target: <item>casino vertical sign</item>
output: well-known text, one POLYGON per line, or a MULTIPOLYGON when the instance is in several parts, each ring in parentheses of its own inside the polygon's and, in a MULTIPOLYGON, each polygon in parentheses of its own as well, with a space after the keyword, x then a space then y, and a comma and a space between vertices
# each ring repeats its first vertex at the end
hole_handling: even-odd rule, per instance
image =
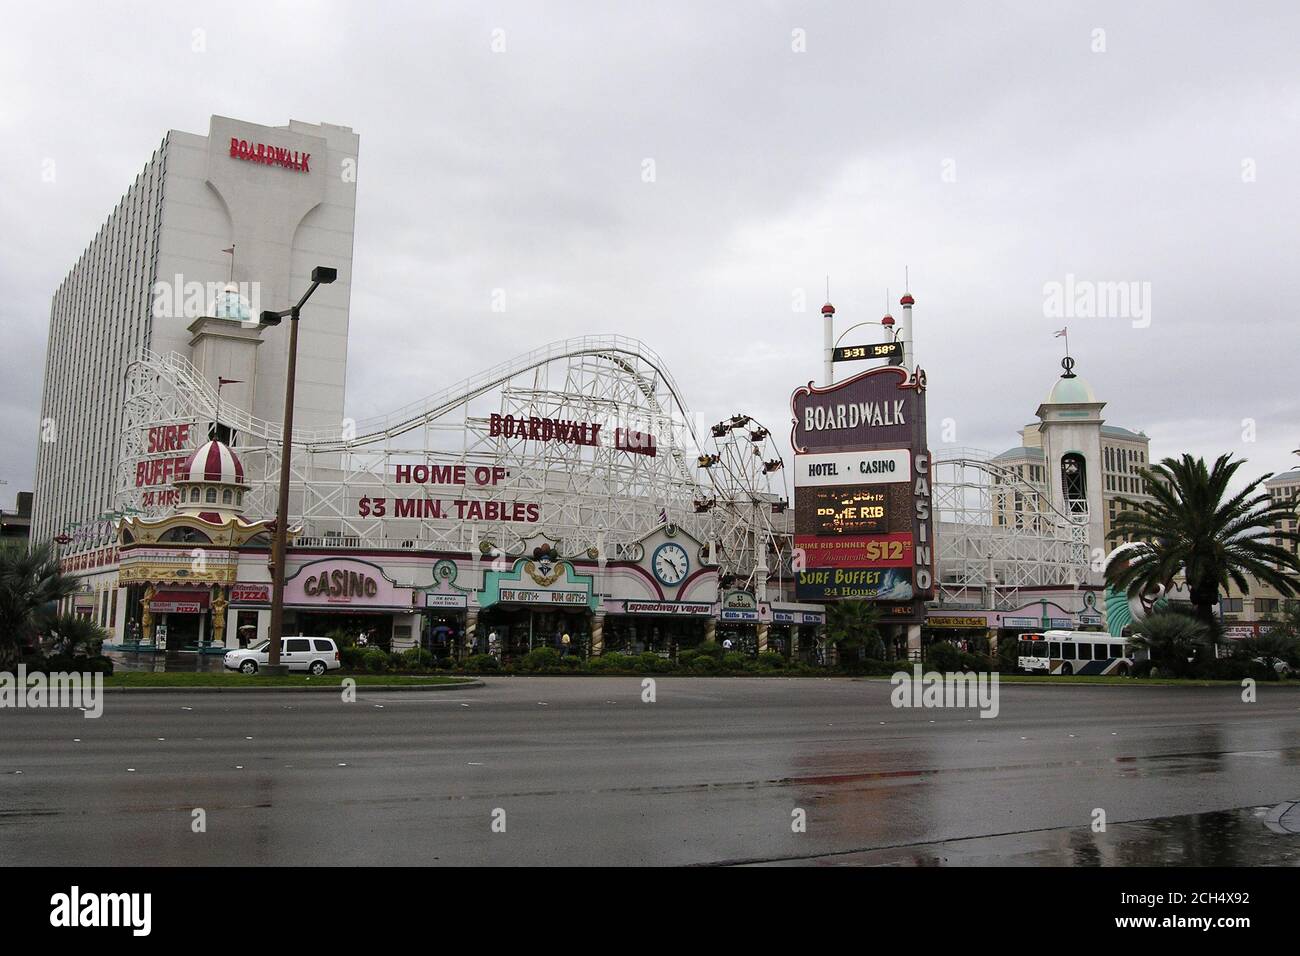
POLYGON ((888 366, 867 371, 830 387, 804 386, 792 394, 792 444, 795 451, 795 545, 802 564, 797 573, 797 597, 810 600, 867 599, 888 604, 888 619, 918 622, 924 617, 923 602, 933 595, 935 554, 930 461, 926 436, 924 371, 888 366))

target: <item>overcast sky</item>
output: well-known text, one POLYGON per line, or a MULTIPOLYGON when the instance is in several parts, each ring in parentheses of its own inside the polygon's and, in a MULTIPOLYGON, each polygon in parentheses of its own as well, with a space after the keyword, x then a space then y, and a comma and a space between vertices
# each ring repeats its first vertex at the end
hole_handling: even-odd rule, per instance
MULTIPOLYGON (((695 411, 710 420, 748 411, 788 440, 790 390, 821 375, 821 306, 827 273, 842 328, 895 311, 910 266, 918 359, 928 372, 931 447, 949 418, 958 444, 997 452, 1013 445, 1058 375, 1064 324, 1080 371, 1107 403, 1106 421, 1149 433, 1152 454, 1246 455, 1252 475, 1300 465, 1300 399, 1295 386, 1300 263, 1300 10, 1295 3, 954 3, 440 3, 327 5, 135 3, 26 4, 8 9, 0 39, 0 375, 0 503, 32 484, 50 295, 170 128, 206 134, 211 113, 277 126, 292 119, 350 125, 360 137, 347 413, 360 419, 412 401, 496 362, 567 335, 616 332, 640 338, 663 355, 695 411), (1070 275, 1078 283, 1136 282, 1144 314, 1050 316, 1044 287, 1070 275), (491 311, 493 289, 505 289, 506 313, 491 311), (58 169, 53 184, 40 175, 47 159, 58 169)), ((878 326, 845 341, 879 341, 878 326)))

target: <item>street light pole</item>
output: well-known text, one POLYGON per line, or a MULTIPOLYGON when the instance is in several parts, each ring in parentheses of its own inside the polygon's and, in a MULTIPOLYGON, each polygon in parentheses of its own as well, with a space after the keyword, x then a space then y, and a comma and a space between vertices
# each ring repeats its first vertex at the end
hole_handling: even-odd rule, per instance
POLYGON ((263 311, 260 324, 267 326, 278 325, 284 317, 290 318, 285 404, 283 420, 280 473, 276 522, 272 553, 273 575, 268 657, 264 672, 272 675, 284 673, 286 669, 280 662, 283 624, 283 596, 285 580, 288 518, 296 371, 296 356, 298 336, 298 323, 302 307, 320 285, 334 282, 337 277, 337 269, 317 265, 312 272, 312 283, 297 303, 286 310, 278 312, 263 311))

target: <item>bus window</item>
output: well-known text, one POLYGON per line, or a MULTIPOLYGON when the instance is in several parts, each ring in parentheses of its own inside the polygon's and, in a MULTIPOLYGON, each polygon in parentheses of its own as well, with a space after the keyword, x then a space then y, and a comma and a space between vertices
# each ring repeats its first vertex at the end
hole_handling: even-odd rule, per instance
POLYGON ((1110 657, 1108 645, 1104 644, 1095 644, 1095 650, 1094 659, 1099 660, 1105 660, 1110 657))
POLYGON ((1076 643, 1074 645, 1074 652, 1073 656, 1077 659, 1082 660, 1091 660, 1092 656, 1091 652, 1092 648, 1091 644, 1085 643, 1076 643))
POLYGON ((1060 658, 1062 655, 1061 646, 1062 648, 1061 642, 1053 641, 1049 643, 1050 650, 1049 653, 1051 658, 1060 658))
POLYGON ((1126 656, 1122 645, 1115 644, 1117 645, 1110 645, 1110 652, 1111 656, 1117 658, 1126 656))

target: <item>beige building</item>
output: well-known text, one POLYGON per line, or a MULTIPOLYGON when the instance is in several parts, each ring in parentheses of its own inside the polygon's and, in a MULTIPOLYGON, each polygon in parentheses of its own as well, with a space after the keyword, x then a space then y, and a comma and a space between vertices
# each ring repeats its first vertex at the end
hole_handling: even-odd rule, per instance
MULTIPOLYGON (((1230 585, 1220 604, 1220 610, 1223 622, 1227 628, 1235 630, 1236 636, 1252 636, 1267 629, 1267 622, 1277 619, 1290 603, 1300 599, 1283 597, 1278 589, 1249 577, 1249 592, 1245 593, 1234 585, 1230 585)), ((1275 476, 1264 484, 1274 501, 1293 500, 1300 496, 1300 467, 1275 476)), ((1291 518, 1277 524, 1277 530, 1296 531, 1300 520, 1300 508, 1291 518)), ((1276 541, 1278 543, 1300 554, 1300 543, 1276 541)))
MULTIPOLYGON (((1149 437, 1145 434, 1102 422, 1099 431, 1099 454, 1096 461, 1086 461, 1085 466, 1092 475, 1100 473, 1101 529, 1107 551, 1125 540, 1112 534, 1112 526, 1118 514, 1128 506, 1121 499, 1140 501, 1150 497, 1137 469, 1149 466, 1149 437)), ((1048 499, 1048 468, 1044 451, 1042 421, 1029 424, 1019 432, 1022 444, 993 458, 994 463, 1012 471, 1020 479, 995 501, 995 523, 1005 526, 1024 520, 1041 509, 1024 502, 1027 495, 1037 495, 1040 504, 1048 499)), ((1076 397, 1086 405, 1097 402, 1089 390, 1076 397)), ((1047 404, 1055 404, 1058 397, 1054 391, 1047 404)))

